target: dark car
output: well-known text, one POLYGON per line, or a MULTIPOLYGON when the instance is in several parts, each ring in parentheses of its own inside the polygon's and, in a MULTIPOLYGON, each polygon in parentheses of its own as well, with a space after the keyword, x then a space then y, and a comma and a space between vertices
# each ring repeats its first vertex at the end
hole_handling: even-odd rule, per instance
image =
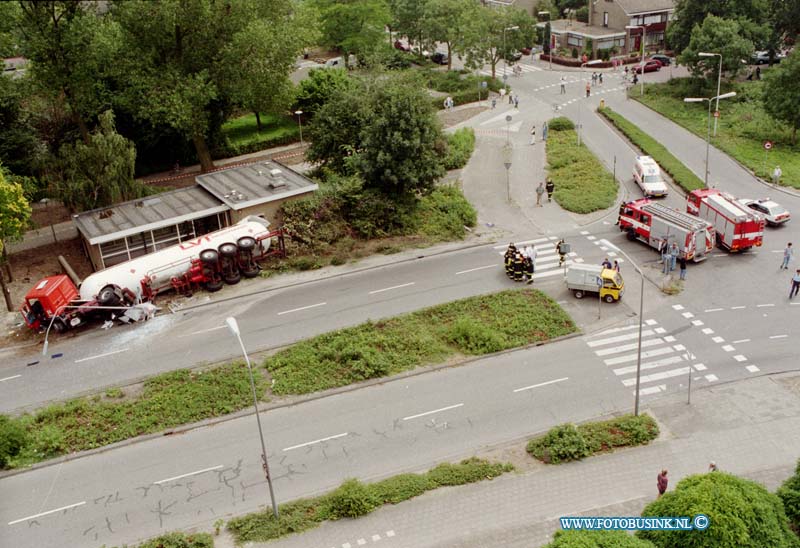
POLYGON ((447 65, 449 61, 448 54, 440 52, 436 52, 430 57, 431 61, 437 64, 442 65, 447 65))
POLYGON ((671 63, 671 59, 669 56, 662 54, 655 54, 650 56, 650 59, 656 60, 660 62, 663 66, 669 66, 671 63))
POLYGON ((643 72, 652 72, 659 71, 662 66, 660 62, 656 60, 652 59, 650 60, 646 60, 643 67, 641 64, 637 64, 634 69, 634 73, 640 74, 643 72))

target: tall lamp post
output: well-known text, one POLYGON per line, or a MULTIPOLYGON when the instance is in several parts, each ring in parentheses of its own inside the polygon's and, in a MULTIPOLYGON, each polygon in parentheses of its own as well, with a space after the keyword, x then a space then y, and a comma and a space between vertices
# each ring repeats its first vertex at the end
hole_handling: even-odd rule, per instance
MULTIPOLYGON (((577 140, 577 144, 580 145, 581 143, 581 136, 582 138, 581 131, 581 114, 582 110, 581 108, 582 102, 578 101, 578 117, 577 140)), ((597 59, 590 61, 581 64, 581 70, 583 74, 584 68, 588 65, 592 65, 602 63, 602 60, 597 59)))
POLYGON ((629 30, 634 29, 641 29, 640 48, 640 72, 641 78, 641 90, 640 94, 643 95, 644 93, 644 79, 643 81, 644 73, 644 46, 646 34, 646 25, 627 25, 625 28, 629 30))
MULTIPOLYGON (((719 58, 718 77, 717 94, 716 101, 715 112, 719 112, 719 105, 721 80, 722 60, 722 55, 719 53, 699 52, 698 56, 703 58, 718 56, 719 58)), ((717 135, 718 119, 718 114, 716 114, 714 121, 714 130, 713 134, 716 138, 717 135)))
POLYGON ((303 144, 303 140, 302 127, 301 116, 304 112, 302 110, 298 110, 293 113, 298 117, 299 132, 300 136, 301 145, 303 144))
POLYGON ((255 413, 257 421, 262 451, 262 463, 268 485, 270 498, 274 517, 279 520, 279 513, 274 494, 273 487, 268 465, 267 454, 257 403, 258 399, 251 365, 249 358, 242 341, 238 324, 234 317, 227 317, 226 323, 230 331, 237 339, 246 362, 248 369, 253 397, 255 413))
POLYGON ((506 31, 511 30, 518 30, 520 26, 512 26, 503 28, 502 36, 503 38, 503 46, 504 68, 504 85, 507 78, 507 61, 508 53, 506 49, 506 31))
POLYGON ((711 107, 712 101, 716 100, 718 105, 719 99, 724 99, 736 96, 736 92, 728 92, 728 93, 709 98, 684 98, 684 103, 694 103, 706 101, 708 105, 707 134, 707 141, 705 162, 704 183, 706 188, 708 188, 709 162, 710 137, 711 133, 710 129, 711 125, 710 121, 711 117, 711 107))
MULTIPOLYGON (((547 41, 547 48, 549 60, 549 70, 553 71, 552 70, 552 26, 549 34, 545 37, 547 41)), ((538 11, 537 15, 540 21, 545 15, 547 18, 546 23, 549 23, 551 19, 551 13, 548 11, 538 11)))

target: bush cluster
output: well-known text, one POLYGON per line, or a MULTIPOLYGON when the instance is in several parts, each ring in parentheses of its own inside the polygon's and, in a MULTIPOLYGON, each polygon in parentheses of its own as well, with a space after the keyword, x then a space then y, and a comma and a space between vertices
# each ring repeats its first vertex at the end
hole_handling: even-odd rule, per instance
POLYGON ((574 130, 575 126, 573 122, 568 118, 566 117, 558 117, 553 119, 548 122, 548 130, 553 132, 557 131, 574 130))
POLYGON ((782 500, 786 514, 795 531, 800 535, 800 460, 799 458, 794 474, 784 482, 777 492, 778 497, 782 500))
POLYGON ((512 464, 494 463, 472 457, 457 464, 443 463, 423 474, 401 474, 373 484, 364 484, 355 479, 348 479, 340 487, 326 495, 310 499, 304 499, 281 505, 279 521, 275 519, 271 512, 263 511, 232 519, 226 526, 233 534, 237 545, 247 542, 265 542, 288 534, 300 532, 315 527, 323 521, 360 517, 369 513, 383 504, 396 504, 442 486, 463 485, 497 477, 513 470, 512 464))
POLYGON ((475 136, 473 128, 462 128, 457 130, 452 134, 447 136, 447 145, 448 143, 447 153, 443 161, 445 169, 450 170, 463 168, 469 160, 473 152, 475 144, 475 136))
POLYGON ((600 422, 591 422, 580 425, 566 424, 554 427, 543 436, 529 440, 526 451, 536 458, 546 463, 555 464, 562 462, 582 459, 595 453, 613 450, 614 448, 647 444, 658 436, 659 430, 655 421, 648 415, 625 415, 618 418, 600 422))
POLYGON ((172 532, 149 540, 141 544, 136 548, 214 548, 214 542, 212 536, 206 533, 199 533, 189 534, 181 532, 172 532))

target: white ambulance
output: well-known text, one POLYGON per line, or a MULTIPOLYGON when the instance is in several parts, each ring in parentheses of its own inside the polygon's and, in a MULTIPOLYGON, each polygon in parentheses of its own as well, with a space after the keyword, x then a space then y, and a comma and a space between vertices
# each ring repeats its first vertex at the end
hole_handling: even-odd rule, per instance
POLYGON ((658 165, 652 157, 646 156, 637 156, 633 170, 633 178, 643 192, 646 198, 667 196, 668 188, 664 180, 658 165))

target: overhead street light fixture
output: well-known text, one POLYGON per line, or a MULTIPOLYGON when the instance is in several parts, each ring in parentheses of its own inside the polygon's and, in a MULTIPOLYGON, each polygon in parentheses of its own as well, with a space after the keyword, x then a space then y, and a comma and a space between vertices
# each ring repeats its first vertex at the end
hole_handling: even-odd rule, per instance
POLYGON ((736 96, 736 92, 730 92, 710 98, 698 98, 692 97, 683 99, 685 103, 695 103, 707 101, 708 105, 707 134, 707 139, 704 180, 705 187, 708 188, 709 162, 710 136, 711 132, 710 133, 711 105, 712 101, 716 100, 718 105, 719 99, 727 99, 736 96))
POLYGON ((643 96, 644 92, 644 47, 646 31, 646 25, 625 25, 627 30, 637 29, 641 29, 642 33, 640 41, 640 66, 641 82, 640 95, 643 96))
MULTIPOLYGON (((717 93, 715 111, 719 111, 720 88, 721 82, 722 58, 721 53, 705 52, 699 52, 698 56, 703 58, 714 57, 716 56, 719 57, 718 78, 717 93)), ((717 137, 718 115, 714 119, 714 136, 717 137)))

